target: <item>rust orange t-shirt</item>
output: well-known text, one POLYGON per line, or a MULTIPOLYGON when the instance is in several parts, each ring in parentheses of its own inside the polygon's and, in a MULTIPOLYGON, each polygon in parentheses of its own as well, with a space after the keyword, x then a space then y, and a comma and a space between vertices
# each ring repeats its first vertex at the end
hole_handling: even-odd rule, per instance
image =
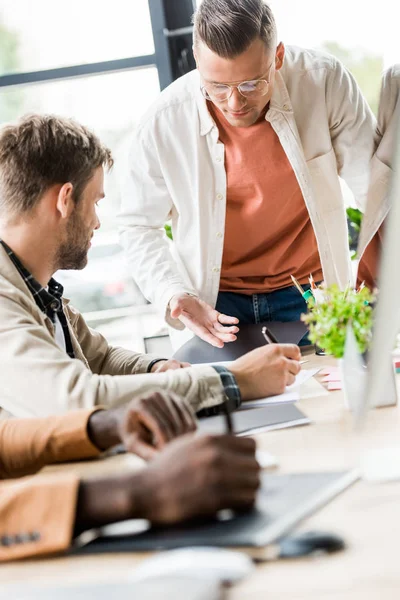
POLYGON ((301 190, 289 161, 271 124, 263 118, 252 126, 245 128, 231 126, 220 111, 208 102, 210 112, 219 128, 219 138, 225 147, 225 165, 227 181, 227 195, 225 233, 220 285, 220 290, 248 294, 268 292, 293 285, 289 275, 294 275, 300 283, 307 283, 310 272, 316 281, 322 280, 322 272, 316 240, 301 190))

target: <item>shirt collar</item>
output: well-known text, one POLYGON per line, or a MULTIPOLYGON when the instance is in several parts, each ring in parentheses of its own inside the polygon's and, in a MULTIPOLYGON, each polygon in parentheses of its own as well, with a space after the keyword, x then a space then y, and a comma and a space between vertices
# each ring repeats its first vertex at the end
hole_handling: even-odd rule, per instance
POLYGON ((207 106, 207 102, 203 95, 201 91, 201 86, 200 75, 198 71, 196 71, 197 75, 194 80, 195 90, 195 97, 200 119, 200 135, 204 136, 208 134, 216 125, 213 119, 210 114, 207 106))
POLYGON ((28 288, 32 294, 36 303, 41 310, 45 313, 49 310, 57 311, 62 310, 62 304, 63 286, 57 282, 53 277, 49 280, 47 290, 39 283, 22 263, 14 252, 4 241, 0 239, 0 243, 4 248, 10 259, 20 274, 28 288))

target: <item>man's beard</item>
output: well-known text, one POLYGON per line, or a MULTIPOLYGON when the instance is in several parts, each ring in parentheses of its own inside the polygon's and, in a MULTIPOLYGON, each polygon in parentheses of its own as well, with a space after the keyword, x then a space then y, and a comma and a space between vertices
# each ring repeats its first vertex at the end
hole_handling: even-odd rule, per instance
POLYGON ((88 259, 89 241, 90 233, 84 225, 77 208, 76 208, 66 227, 65 236, 58 249, 56 259, 57 269, 61 269, 82 270, 87 264, 88 259))

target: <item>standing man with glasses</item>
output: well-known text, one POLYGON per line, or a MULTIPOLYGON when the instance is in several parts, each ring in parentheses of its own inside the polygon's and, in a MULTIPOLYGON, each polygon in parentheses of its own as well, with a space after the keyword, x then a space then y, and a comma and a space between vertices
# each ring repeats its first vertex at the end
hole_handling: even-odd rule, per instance
POLYGON ((368 166, 373 149, 374 118, 353 78, 333 55, 278 44, 275 20, 268 5, 261 0, 203 0, 194 16, 194 47, 197 69, 166 88, 136 128, 121 210, 122 241, 135 277, 145 296, 161 308, 170 327, 175 348, 195 334, 218 348, 235 339, 239 323, 298 320, 307 305, 292 284, 291 274, 307 289, 309 276, 345 287, 351 275, 346 216, 339 176, 347 182, 362 210, 368 185, 368 166), (173 243, 165 237, 163 226, 171 218, 173 243))

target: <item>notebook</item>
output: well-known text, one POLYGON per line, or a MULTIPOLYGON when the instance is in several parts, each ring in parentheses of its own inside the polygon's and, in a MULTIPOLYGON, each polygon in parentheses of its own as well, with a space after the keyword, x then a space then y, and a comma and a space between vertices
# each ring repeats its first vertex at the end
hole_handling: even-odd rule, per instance
MULTIPOLYGON (((286 428, 309 424, 312 421, 298 408, 291 402, 286 403, 269 404, 260 408, 254 408, 246 410, 240 410, 231 414, 235 434, 239 436, 245 436, 273 430, 286 428)), ((222 434, 226 432, 226 419, 224 415, 217 415, 219 416, 206 417, 199 419, 199 432, 206 434, 222 434)))
POLYGON ((222 591, 219 582, 187 577, 162 577, 140 582, 119 582, 96 584, 82 584, 78 586, 41 588, 31 585, 11 585, 3 588, 0 597, 15 600, 113 600, 126 598, 128 600, 132 599, 149 600, 176 600, 181 597, 187 600, 223 600, 222 591))
POLYGON ((271 551, 277 547, 272 544, 293 529, 299 522, 322 507, 355 482, 359 477, 359 471, 353 470, 342 472, 302 473, 283 475, 262 474, 260 487, 255 508, 248 513, 234 514, 229 511, 223 511, 215 518, 172 527, 155 528, 142 524, 142 530, 138 531, 137 524, 134 520, 105 527, 98 531, 98 537, 74 550, 73 553, 141 552, 192 546, 214 546, 240 548, 255 558, 262 560, 271 557, 271 551))

